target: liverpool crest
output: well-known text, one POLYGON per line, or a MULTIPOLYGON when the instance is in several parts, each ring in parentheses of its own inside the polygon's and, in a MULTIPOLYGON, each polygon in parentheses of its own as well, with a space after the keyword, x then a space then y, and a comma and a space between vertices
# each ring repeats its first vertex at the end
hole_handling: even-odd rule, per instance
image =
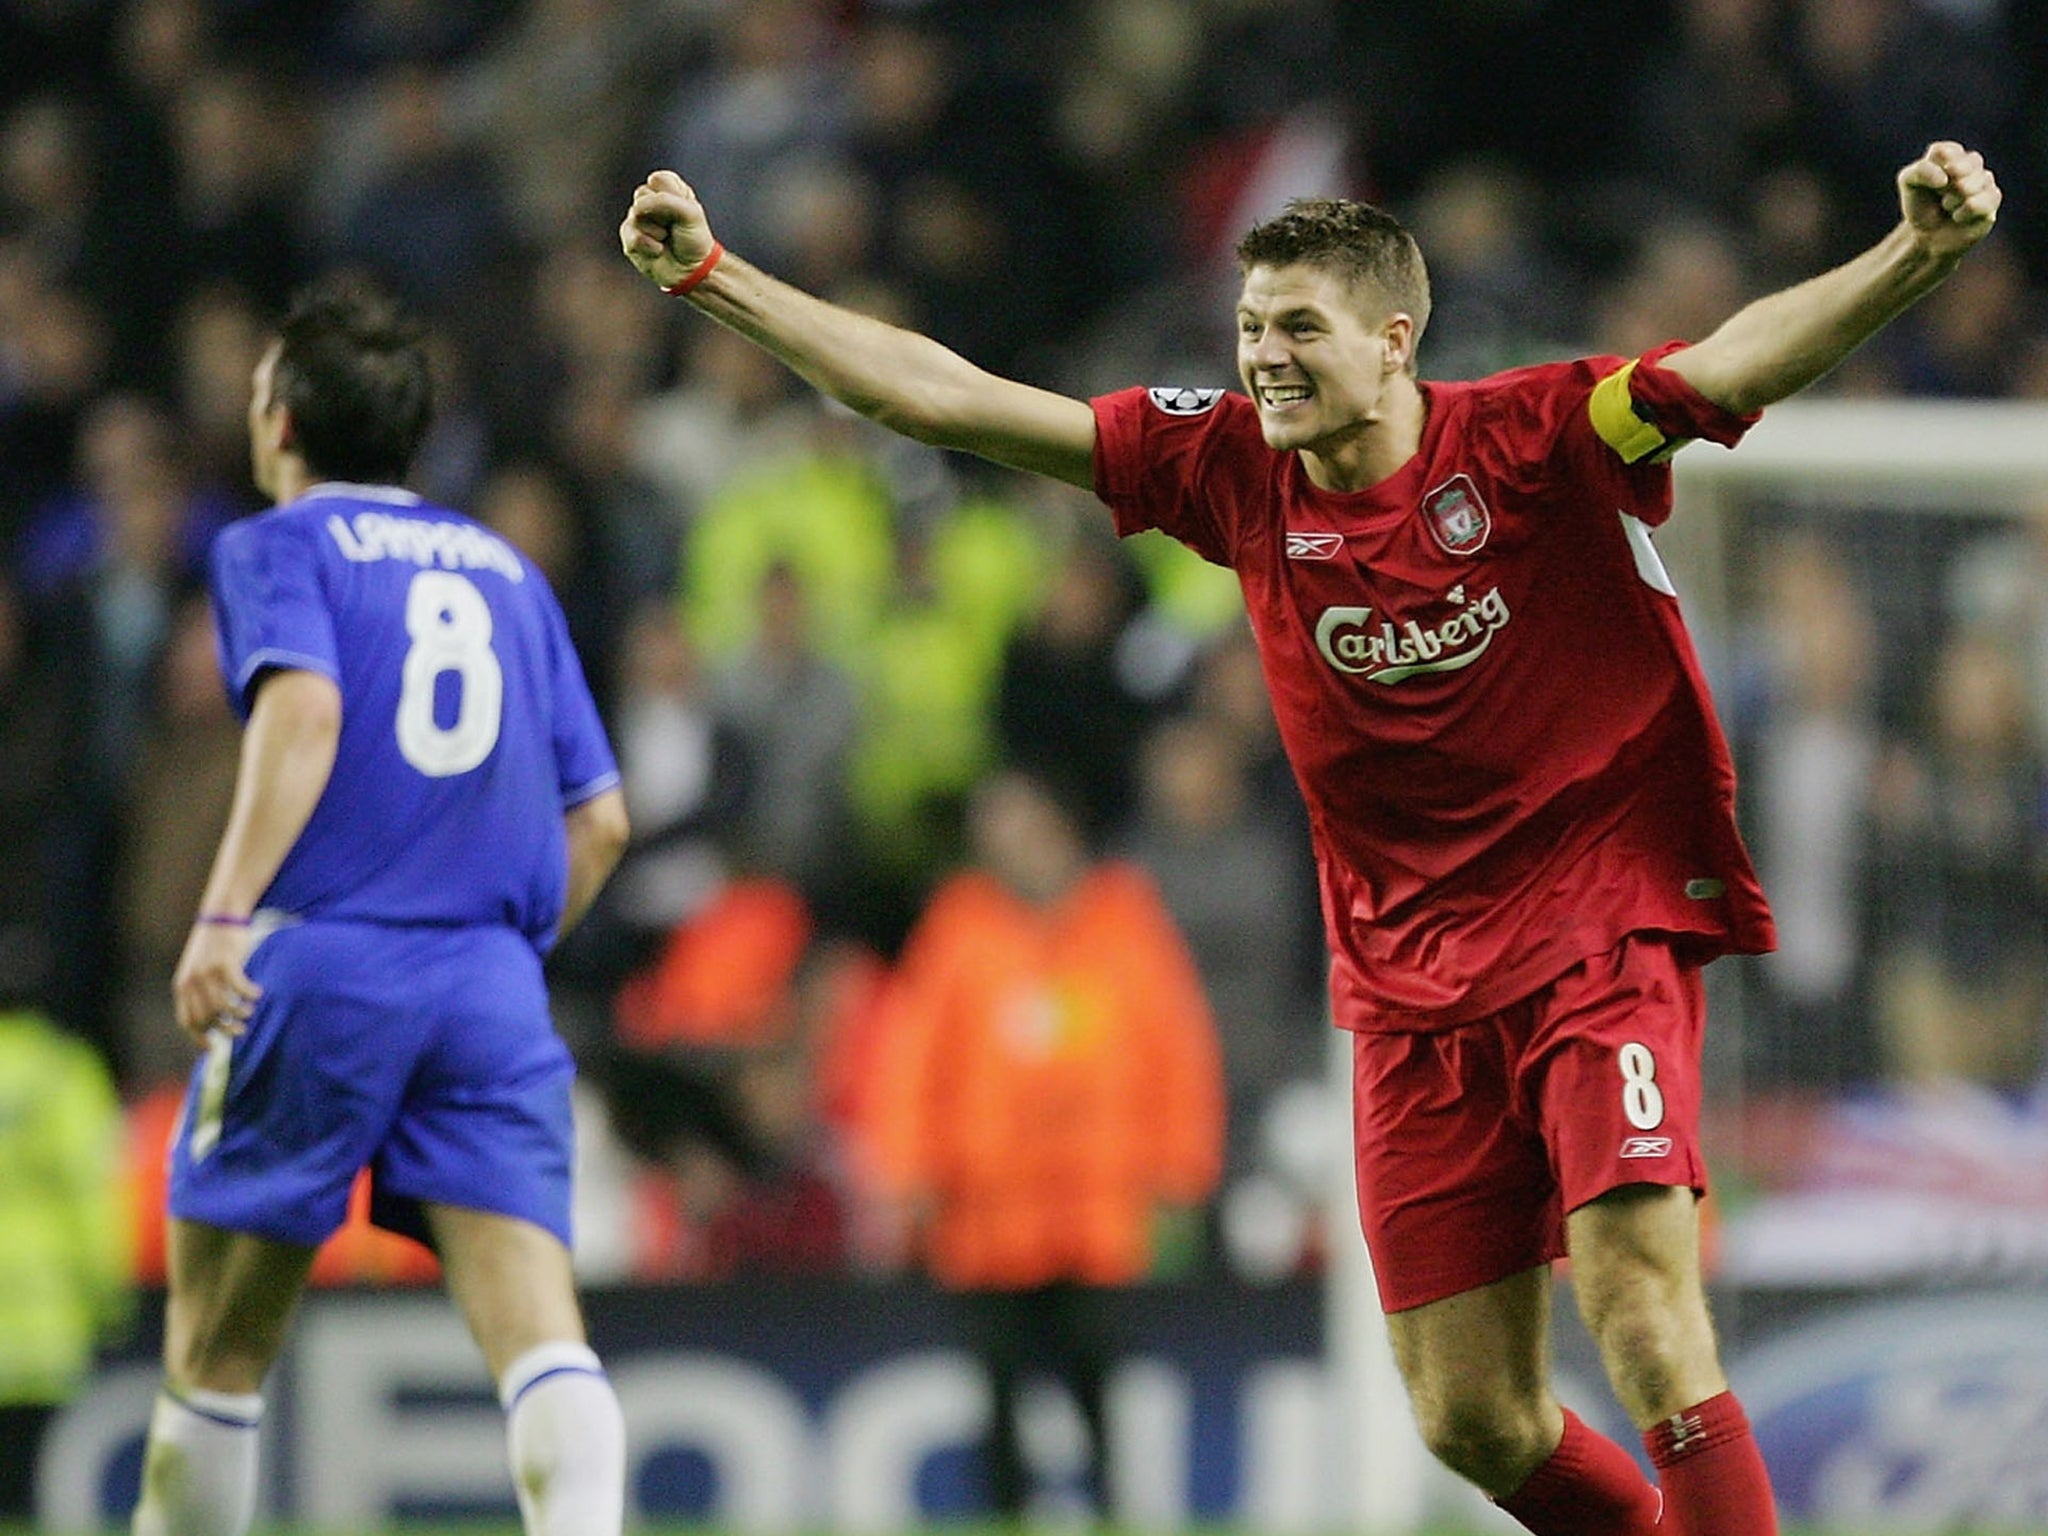
POLYGON ((1427 494, 1422 503, 1424 518, 1436 542, 1449 554, 1469 555, 1484 546, 1491 532, 1491 514, 1469 475, 1459 473, 1427 494))

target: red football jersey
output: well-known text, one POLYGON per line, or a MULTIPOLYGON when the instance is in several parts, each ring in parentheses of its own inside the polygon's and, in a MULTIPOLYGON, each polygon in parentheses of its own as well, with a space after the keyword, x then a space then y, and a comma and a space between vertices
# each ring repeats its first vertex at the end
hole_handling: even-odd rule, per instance
POLYGON ((1428 415, 1417 455, 1378 486, 1344 494, 1317 489, 1294 454, 1266 447, 1251 400, 1222 390, 1132 389, 1096 399, 1096 489, 1124 534, 1157 527, 1238 574, 1282 737, 1311 815, 1329 941, 1365 988, 1357 1027, 1412 1030, 1451 1026, 1497 1011, 1637 930, 1697 936, 1702 955, 1771 949, 1773 924, 1734 819, 1734 769, 1674 594, 1649 535, 1671 510, 1670 449, 1689 437, 1733 442, 1747 426, 1655 364, 1664 348, 1637 361, 1599 358, 1527 368, 1470 383, 1423 383, 1428 415))

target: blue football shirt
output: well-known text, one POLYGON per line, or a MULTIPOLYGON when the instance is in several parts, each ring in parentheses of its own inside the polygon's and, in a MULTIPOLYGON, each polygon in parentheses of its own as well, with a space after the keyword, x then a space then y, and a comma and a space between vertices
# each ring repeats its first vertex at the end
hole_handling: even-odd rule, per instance
POLYGON ((326 483, 286 506, 226 527, 211 549, 211 583, 222 672, 236 710, 246 720, 259 680, 271 669, 309 669, 333 678, 342 693, 342 729, 333 774, 315 810, 262 901, 297 917, 401 923, 510 925, 543 949, 551 942, 566 894, 566 848, 562 812, 619 783, 618 770, 556 599, 537 568, 503 539, 467 518, 396 488, 326 483))

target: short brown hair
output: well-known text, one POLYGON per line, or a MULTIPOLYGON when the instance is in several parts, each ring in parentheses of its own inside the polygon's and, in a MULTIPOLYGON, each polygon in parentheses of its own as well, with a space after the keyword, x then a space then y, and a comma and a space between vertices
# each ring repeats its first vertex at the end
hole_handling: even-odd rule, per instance
POLYGON ((1336 272, 1355 285, 1363 283, 1392 310, 1409 314, 1418 337, 1426 324, 1431 304, 1428 273, 1416 240, 1396 218, 1374 205, 1346 199, 1293 199, 1282 213, 1249 229, 1235 252, 1241 274, 1260 266, 1306 265, 1336 272))

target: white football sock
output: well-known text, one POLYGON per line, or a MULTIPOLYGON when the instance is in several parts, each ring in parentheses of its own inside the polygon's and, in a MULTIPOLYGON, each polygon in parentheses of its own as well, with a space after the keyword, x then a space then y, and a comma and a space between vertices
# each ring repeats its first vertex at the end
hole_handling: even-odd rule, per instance
POLYGON ((559 1340, 534 1347, 508 1367, 498 1391, 506 1412, 509 1459, 526 1536, 619 1536, 623 1522, 625 1437, 620 1405, 596 1355, 584 1345, 559 1340))
POLYGON ((252 1522, 256 1496, 258 1433, 263 1410, 261 1395, 220 1393, 190 1387, 173 1393, 167 1386, 158 1393, 151 1417, 140 1498, 132 1519, 132 1536, 245 1536, 252 1522))

